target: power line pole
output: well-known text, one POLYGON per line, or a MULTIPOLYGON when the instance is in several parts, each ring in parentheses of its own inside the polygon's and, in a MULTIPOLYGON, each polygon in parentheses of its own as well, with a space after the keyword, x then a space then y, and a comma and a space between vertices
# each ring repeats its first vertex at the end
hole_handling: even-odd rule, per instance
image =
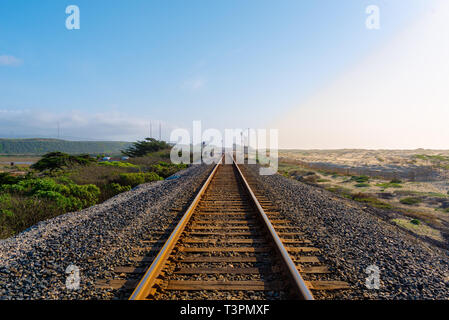
POLYGON ((150 138, 152 138, 152 122, 150 119, 150 138))

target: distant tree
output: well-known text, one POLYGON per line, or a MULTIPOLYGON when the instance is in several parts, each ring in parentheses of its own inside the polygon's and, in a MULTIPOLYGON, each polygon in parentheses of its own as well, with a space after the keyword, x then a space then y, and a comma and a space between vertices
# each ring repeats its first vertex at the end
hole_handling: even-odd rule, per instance
POLYGON ((82 165, 86 165, 92 162, 95 162, 96 160, 88 155, 83 155, 73 156, 65 153, 59 152, 52 152, 46 154, 37 162, 30 167, 39 171, 60 169, 64 167, 68 167, 68 166, 77 164, 82 165))
POLYGON ((131 146, 127 149, 122 151, 123 154, 130 157, 141 157, 147 155, 148 153, 155 152, 161 150, 170 148, 170 145, 164 141, 159 141, 153 138, 146 138, 145 140, 136 142, 131 146))

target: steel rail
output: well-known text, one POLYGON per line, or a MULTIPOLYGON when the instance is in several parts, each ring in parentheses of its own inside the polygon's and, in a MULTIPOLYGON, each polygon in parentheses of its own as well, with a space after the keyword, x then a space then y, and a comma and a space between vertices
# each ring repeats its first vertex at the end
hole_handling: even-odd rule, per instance
POLYGON ((184 230, 200 200, 210 183, 223 159, 223 157, 215 166, 213 170, 204 184, 182 218, 179 222, 150 266, 128 300, 145 300, 149 295, 153 287, 156 283, 156 280, 170 255, 178 240, 184 230))
MULTIPOLYGON (((143 300, 147 299, 158 282, 158 278, 161 272, 192 216, 206 190, 216 173, 219 166, 224 160, 224 155, 216 165, 191 204, 150 266, 147 270, 130 297, 129 300, 143 300)), ((314 300, 313 296, 299 273, 295 264, 288 253, 265 212, 260 204, 235 160, 232 156, 234 166, 235 166, 246 190, 249 194, 259 214, 265 228, 270 236, 274 244, 274 248, 280 256, 284 269, 290 280, 292 295, 297 298, 307 300, 314 300)))
POLYGON ((268 217, 260 204, 244 176, 234 158, 232 156, 233 162, 237 169, 242 180, 254 203, 257 208, 267 230, 271 236, 275 244, 275 247, 278 253, 281 257, 282 262, 294 287, 292 289, 292 294, 298 298, 304 300, 314 300, 314 298, 297 269, 297 268, 276 232, 268 217))

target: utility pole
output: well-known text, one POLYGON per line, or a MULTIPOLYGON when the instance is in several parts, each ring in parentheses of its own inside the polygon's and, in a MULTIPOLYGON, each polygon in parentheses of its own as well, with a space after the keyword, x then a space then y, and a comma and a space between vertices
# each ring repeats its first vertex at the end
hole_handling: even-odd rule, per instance
POLYGON ((152 122, 150 119, 150 135, 149 135, 151 139, 152 137, 152 122))

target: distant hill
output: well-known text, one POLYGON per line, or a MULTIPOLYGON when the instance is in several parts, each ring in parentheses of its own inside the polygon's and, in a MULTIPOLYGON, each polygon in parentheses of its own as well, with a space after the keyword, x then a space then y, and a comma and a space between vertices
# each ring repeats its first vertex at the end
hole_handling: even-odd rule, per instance
POLYGON ((71 141, 55 139, 44 139, 35 138, 31 139, 0 139, 0 154, 5 155, 41 155, 49 152, 58 151, 73 154, 80 154, 84 153, 91 154, 97 154, 101 153, 108 154, 119 154, 120 151, 130 146, 131 142, 103 141, 71 141))

